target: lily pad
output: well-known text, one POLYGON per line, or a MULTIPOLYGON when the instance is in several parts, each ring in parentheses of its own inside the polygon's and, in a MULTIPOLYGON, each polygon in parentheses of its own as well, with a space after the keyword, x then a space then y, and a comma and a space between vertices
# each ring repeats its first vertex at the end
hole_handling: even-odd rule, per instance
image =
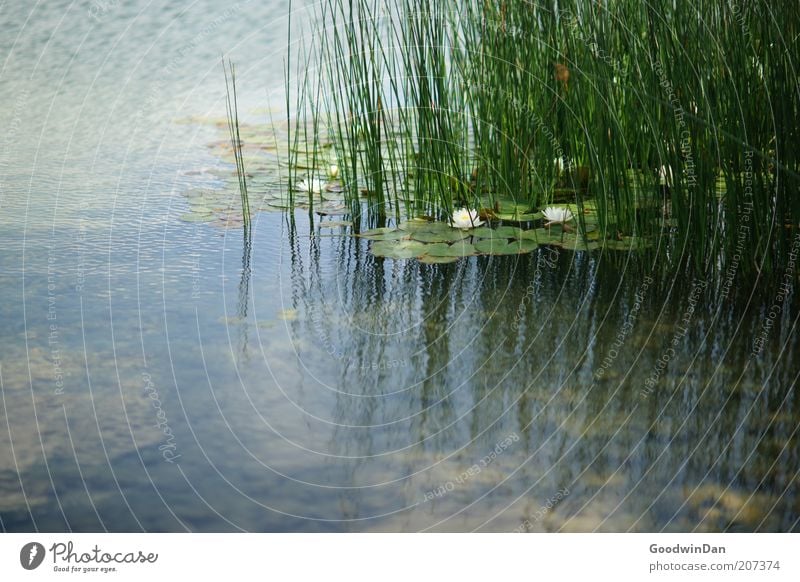
POLYGON ((352 222, 348 221, 336 221, 330 220, 332 221, 326 221, 319 224, 320 228, 327 228, 331 229, 335 228, 352 226, 352 222))
POLYGON ((407 259, 419 256, 424 252, 426 245, 418 241, 402 240, 396 241, 378 241, 373 243, 371 249, 374 256, 396 259, 407 259))
POLYGON ((500 237, 511 238, 519 238, 523 230, 517 227, 507 226, 501 226, 495 229, 494 229, 496 236, 500 237))
POLYGON ((432 243, 460 241, 469 236, 468 232, 456 229, 452 229, 438 232, 432 232, 426 229, 415 230, 411 235, 412 238, 421 242, 432 243))
POLYGON ((538 247, 538 242, 531 240, 526 240, 515 240, 509 243, 507 248, 504 248, 502 254, 513 254, 512 251, 516 251, 516 254, 521 254, 530 252, 534 250, 538 247))
POLYGON ((457 242, 451 245, 444 243, 429 244, 425 248, 424 254, 428 256, 443 257, 453 257, 457 258, 471 256, 476 253, 475 247, 469 243, 457 242))
POLYGON ((428 264, 443 264, 452 263, 458 261, 459 257, 443 256, 424 255, 419 258, 420 262, 428 264))
POLYGON ((538 219, 542 217, 542 213, 495 213, 496 218, 504 221, 519 222, 529 222, 538 219))
POLYGON ((196 214, 210 214, 213 212, 211 208, 207 206, 193 205, 191 205, 191 213, 196 214))
POLYGON ((373 241, 391 241, 403 239, 409 237, 409 233, 401 230, 390 228, 378 228, 365 231, 357 235, 358 236, 373 241))
MULTIPOLYGON (((267 202, 267 206, 270 206, 276 208, 285 209, 292 208, 292 204, 288 198, 273 198, 267 202)), ((296 202, 294 206, 298 206, 296 202)))
POLYGON ((183 214, 179 217, 181 221, 192 223, 196 223, 209 222, 213 220, 214 216, 209 213, 204 214, 190 213, 192 212, 183 214))
MULTIPOLYGON (((375 228, 363 231, 357 235, 364 238, 375 238, 378 240, 385 240, 383 237, 386 235, 399 232, 396 228, 388 227, 381 227, 379 228, 375 228)), ((407 233, 402 233, 403 236, 407 236, 407 233)))
POLYGON ((504 254, 499 250, 508 246, 508 242, 506 240, 487 238, 476 241, 473 246, 475 250, 483 254, 504 254))
POLYGON ((497 219, 516 222, 530 221, 541 217, 541 213, 535 211, 528 203, 518 203, 512 200, 500 200, 498 206, 495 210, 494 214, 497 219))
POLYGON ((350 213, 350 210, 345 206, 340 204, 329 202, 327 202, 320 205, 315 205, 315 213, 322 216, 341 216, 350 213))
POLYGON ((500 226, 500 227, 493 229, 486 227, 476 229, 471 233, 475 238, 484 239, 493 239, 504 240, 514 238, 519 238, 523 230, 517 227, 505 226, 500 226))
POLYGON ((470 231, 470 235, 476 239, 497 239, 502 238, 497 235, 494 230, 488 227, 481 227, 470 231))
POLYGON ((398 226, 398 228, 407 231, 414 231, 426 228, 435 223, 422 219, 412 219, 404 222, 401 222, 398 226))

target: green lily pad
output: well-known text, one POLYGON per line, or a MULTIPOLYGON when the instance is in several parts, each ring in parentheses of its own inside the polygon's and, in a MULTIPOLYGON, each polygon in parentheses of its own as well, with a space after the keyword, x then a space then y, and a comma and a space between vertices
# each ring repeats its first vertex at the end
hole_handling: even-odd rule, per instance
MULTIPOLYGON (((292 208, 292 204, 289 198, 274 198, 268 201, 267 200, 267 205, 276 208, 285 209, 292 208)), ((294 206, 297 206, 297 202, 295 202, 294 206)))
POLYGON ((382 228, 378 229, 372 229, 359 234, 357 236, 374 241, 393 241, 408 238, 409 233, 404 231, 391 228, 382 228))
POLYGON ((371 248, 372 252, 375 256, 395 259, 409 259, 420 255, 424 252, 426 245, 417 241, 400 240, 396 241, 378 241, 373 243, 371 248))
POLYGON ((407 231, 414 231, 426 228, 435 223, 431 222, 423 219, 412 219, 408 221, 402 222, 398 225, 398 228, 407 231))
POLYGON ((476 241, 473 246, 475 250, 483 254, 504 254, 499 250, 508 246, 508 242, 503 239, 497 239, 487 238, 476 241))
POLYGON ((343 202, 345 199, 344 194, 339 192, 330 192, 326 191, 321 194, 321 198, 326 201, 333 202, 343 202))
POLYGON ((529 229, 521 232, 517 238, 520 240, 528 240, 538 242, 543 239, 543 235, 546 235, 546 231, 543 229, 529 229))
POLYGON ((320 228, 327 228, 331 229, 335 228, 352 226, 352 221, 326 221, 319 224, 320 228))
POLYGON ((422 254, 426 254, 432 256, 450 256, 449 252, 449 245, 444 242, 438 242, 434 243, 425 245, 422 254))
POLYGON ((507 226, 500 226, 500 227, 493 229, 486 227, 473 230, 471 233, 473 237, 481 239, 492 239, 505 240, 513 238, 519 238, 523 230, 517 227, 507 226))
POLYGON ((458 261, 459 257, 443 256, 424 255, 419 258, 420 262, 428 264, 443 264, 452 263, 458 261))
POLYGON ((189 212, 181 215, 179 219, 185 222, 194 223, 210 222, 214 219, 213 215, 209 213, 203 214, 198 214, 189 212))
POLYGON ((504 221, 519 222, 529 222, 538 219, 542 217, 542 213, 495 213, 495 216, 499 219, 504 221))
POLYGON ((429 244, 425 248, 424 254, 428 256, 443 257, 454 257, 458 258, 462 257, 471 256, 476 253, 475 247, 469 243, 457 242, 451 245, 444 243, 429 244))
POLYGON ((495 215, 498 219, 516 222, 530 221, 540 217, 542 213, 535 212, 529 204, 510 199, 500 199, 495 208, 495 215))
POLYGON ((315 213, 322 216, 342 216, 350 213, 350 210, 346 206, 339 204, 330 202, 326 202, 319 205, 315 205, 315 213))
POLYGON ((496 236, 500 237, 509 238, 519 238, 523 230, 517 227, 507 226, 501 226, 495 229, 494 229, 496 236))
POLYGON ((516 254, 521 254, 530 252, 534 250, 538 247, 538 242, 531 240, 526 240, 516 240, 509 243, 507 249, 503 249, 503 254, 513 254, 512 251, 515 251, 516 254))
MULTIPOLYGON (((392 227, 382 227, 378 228, 375 228, 363 231, 357 235, 364 238, 376 238, 376 240, 388 240, 384 238, 387 235, 400 232, 398 230, 392 227)), ((407 233, 403 232, 401 236, 407 236, 407 233)))
POLYGON ((503 237, 497 236, 494 230, 488 227, 479 227, 481 228, 474 229, 469 233, 473 238, 478 239, 498 239, 503 237))
POLYGON ((456 229, 452 229, 439 232, 431 232, 426 229, 421 229, 412 232, 411 237, 415 240, 428 243, 451 242, 459 241, 469 236, 468 232, 456 229))
POLYGON ((196 214, 210 214, 214 211, 210 207, 206 206, 195 205, 191 205, 191 213, 196 214))
POLYGON ((486 254, 499 255, 511 255, 520 254, 519 246, 512 244, 507 243, 504 245, 500 245, 494 248, 492 252, 486 254))

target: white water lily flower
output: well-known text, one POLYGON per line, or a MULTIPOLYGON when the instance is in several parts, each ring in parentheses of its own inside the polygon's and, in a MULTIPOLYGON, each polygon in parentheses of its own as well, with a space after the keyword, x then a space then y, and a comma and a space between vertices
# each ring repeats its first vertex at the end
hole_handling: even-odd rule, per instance
POLYGON ((559 224, 563 225, 573 219, 574 217, 570 209, 563 207, 547 207, 543 212, 544 219, 548 221, 545 225, 546 227, 555 224, 559 224))
POLYGON ((334 179, 338 178, 339 170, 338 165, 335 164, 331 164, 328 170, 328 174, 329 178, 334 179))
POLYGON ((452 220, 450 224, 453 228, 458 228, 464 230, 466 230, 483 225, 484 221, 480 220, 478 210, 470 210, 463 208, 454 212, 452 220))
POLYGON ((296 184, 296 188, 297 190, 314 194, 321 194, 324 188, 322 181, 317 178, 312 178, 307 180, 303 180, 296 184))

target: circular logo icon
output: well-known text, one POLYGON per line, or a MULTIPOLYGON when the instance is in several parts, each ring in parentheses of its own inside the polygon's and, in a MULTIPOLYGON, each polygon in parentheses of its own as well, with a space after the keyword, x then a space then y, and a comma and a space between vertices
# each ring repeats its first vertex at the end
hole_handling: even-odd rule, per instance
POLYGON ((43 545, 37 542, 31 542, 24 545, 20 552, 20 562, 23 568, 27 570, 33 570, 40 566, 45 557, 45 549, 43 545))

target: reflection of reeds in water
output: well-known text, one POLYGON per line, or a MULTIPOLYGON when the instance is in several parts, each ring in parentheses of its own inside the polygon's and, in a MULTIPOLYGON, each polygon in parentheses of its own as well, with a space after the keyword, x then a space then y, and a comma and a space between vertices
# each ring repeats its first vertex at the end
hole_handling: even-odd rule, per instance
POLYGON ((734 10, 717 2, 688 0, 644 4, 631 0, 609 3, 575 0, 541 3, 471 0, 324 0, 318 8, 322 30, 305 54, 298 84, 298 116, 325 117, 337 155, 353 215, 365 204, 377 217, 427 214, 446 219, 459 206, 492 208, 508 200, 533 210, 554 201, 583 205, 586 197, 594 197, 602 240, 616 243, 629 237, 647 241, 663 267, 686 263, 708 274, 779 269, 786 264, 800 221, 800 143, 797 81, 791 56, 800 53, 800 17, 795 10, 780 9, 780 35, 772 12, 759 3, 742 3, 734 10), (576 171, 558 170, 553 159, 570 160, 576 171))
MULTIPOLYGON (((506 504, 518 497, 505 518, 529 519, 552 494, 566 486, 571 495, 531 529, 585 531, 600 527, 614 529, 786 530, 796 526, 795 468, 787 461, 800 451, 795 432, 800 403, 791 396, 797 373, 784 356, 797 348, 799 338, 791 333, 797 310, 789 312, 760 360, 745 364, 752 349, 750 325, 760 326, 762 315, 746 306, 748 295, 741 293, 714 313, 691 306, 694 300, 706 306, 716 299, 713 291, 687 285, 671 289, 671 277, 657 275, 645 290, 641 281, 649 266, 632 257, 624 265, 599 265, 589 254, 541 249, 512 261, 486 257, 449 265, 424 265, 414 261, 385 261, 369 255, 365 242, 344 237, 332 243, 297 245, 292 255, 292 301, 301 314, 292 324, 292 335, 309 343, 301 361, 334 393, 332 433, 328 453, 349 457, 330 461, 333 467, 350 470, 336 485, 392 482, 378 489, 381 497, 418 502, 426 490, 456 479, 508 433, 521 437, 490 469, 457 485, 453 491, 403 515, 415 528, 426 527, 475 501, 468 513, 477 525, 494 514, 491 502, 506 504), (670 358, 652 393, 641 394, 667 352, 670 358), (686 313, 692 308, 691 329, 684 331, 686 313), (339 277, 325 276, 334 261, 339 277)), ((347 502, 369 514, 372 490, 347 491, 347 502)), ((380 513, 404 505, 378 505, 380 513)), ((462 521, 453 521, 443 527, 462 528, 462 521)))
POLYGON ((242 269, 238 288, 237 319, 242 323, 239 326, 239 353, 244 358, 248 358, 249 328, 247 324, 251 271, 252 239, 252 232, 250 226, 246 224, 243 228, 242 269))
POLYGON ((226 68, 223 61, 226 85, 226 110, 231 143, 234 154, 241 200, 243 222, 246 231, 250 223, 250 211, 246 176, 242 151, 242 143, 239 130, 238 105, 237 106, 236 83, 235 66, 229 61, 226 68))

